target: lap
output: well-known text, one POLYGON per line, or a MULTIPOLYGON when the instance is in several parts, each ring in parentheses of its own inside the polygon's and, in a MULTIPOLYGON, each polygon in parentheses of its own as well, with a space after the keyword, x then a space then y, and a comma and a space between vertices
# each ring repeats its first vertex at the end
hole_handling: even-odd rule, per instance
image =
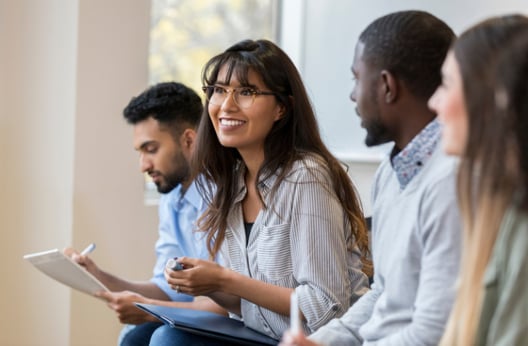
POLYGON ((226 345, 225 341, 194 334, 177 329, 171 327, 167 325, 164 325, 154 331, 150 340, 150 345, 157 346, 169 346, 182 345, 205 346, 215 346, 226 345))
POLYGON ((149 344, 152 335, 156 329, 160 328, 164 324, 157 322, 147 322, 142 324, 133 326, 128 325, 124 327, 120 337, 119 346, 144 346, 149 344))

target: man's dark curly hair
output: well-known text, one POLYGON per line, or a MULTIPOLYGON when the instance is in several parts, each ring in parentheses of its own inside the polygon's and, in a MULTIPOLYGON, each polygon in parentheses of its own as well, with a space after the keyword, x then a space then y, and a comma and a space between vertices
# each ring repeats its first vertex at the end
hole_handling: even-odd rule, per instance
POLYGON ((177 129, 182 129, 181 125, 185 124, 197 129, 203 109, 202 99, 191 89, 180 83, 174 82, 163 82, 150 87, 137 96, 133 97, 123 112, 124 117, 129 124, 136 124, 151 117, 158 121, 162 125, 172 128, 178 133, 177 129))
POLYGON ((449 26, 438 18, 424 11, 399 11, 380 17, 370 24, 360 35, 359 41, 364 44, 363 59, 377 68, 387 70, 403 81, 409 90, 416 96, 427 99, 432 95, 441 81, 441 67, 452 42, 455 38, 455 34, 449 26))

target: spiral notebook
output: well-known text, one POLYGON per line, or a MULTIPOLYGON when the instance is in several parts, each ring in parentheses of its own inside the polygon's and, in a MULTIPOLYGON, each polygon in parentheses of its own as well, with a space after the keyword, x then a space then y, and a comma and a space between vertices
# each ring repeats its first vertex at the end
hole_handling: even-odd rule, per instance
POLYGON ((277 345, 279 341, 258 332, 245 326, 243 322, 227 317, 210 312, 197 310, 185 309, 164 306, 136 303, 136 306, 174 328, 186 331, 195 334, 202 335, 225 341, 230 345, 277 345))

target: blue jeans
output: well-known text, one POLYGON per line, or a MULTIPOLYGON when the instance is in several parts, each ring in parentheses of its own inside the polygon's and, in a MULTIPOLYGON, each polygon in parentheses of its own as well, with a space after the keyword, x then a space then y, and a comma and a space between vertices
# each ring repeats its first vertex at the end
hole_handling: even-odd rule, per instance
POLYGON ((152 335, 155 330, 164 325, 158 322, 147 322, 142 324, 136 325, 126 325, 123 329, 120 336, 118 344, 120 346, 144 346, 149 344, 152 335))
POLYGON ((228 342, 221 340, 193 334, 173 328, 167 325, 163 325, 155 330, 151 337, 149 346, 173 346, 180 345, 185 346, 189 345, 196 346, 223 346, 229 344, 228 342))

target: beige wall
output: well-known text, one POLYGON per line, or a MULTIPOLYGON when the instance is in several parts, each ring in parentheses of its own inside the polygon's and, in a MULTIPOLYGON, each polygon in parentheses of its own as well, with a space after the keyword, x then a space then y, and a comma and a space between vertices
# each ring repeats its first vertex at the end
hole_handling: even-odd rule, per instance
POLYGON ((1 103, 2 135, 0 177, 1 194, 0 199, 1 216, 0 221, 0 263, 3 280, 0 289, 2 299, 0 345, 67 345, 69 336, 69 291, 35 272, 21 257, 25 252, 66 245, 71 241, 73 161, 74 89, 76 9, 76 2, 60 1, 12 1, 1 1, 0 10, 3 73, 1 80, 4 98, 1 103))
POLYGON ((2 49, 0 71, 0 234, 1 298, 0 345, 115 345, 120 326, 112 312, 101 302, 94 298, 73 292, 41 274, 21 259, 24 253, 71 245, 81 248, 91 241, 98 243, 93 257, 102 267, 132 279, 149 279, 154 260, 153 245, 156 238, 157 213, 155 208, 143 206, 142 177, 138 172, 137 157, 131 146, 131 128, 122 120, 121 111, 131 97, 146 87, 147 72, 149 0, 0 0, 0 40, 2 49))
MULTIPOLYGON (((101 265, 127 278, 140 280, 149 278, 154 261, 153 245, 156 238, 157 213, 155 207, 145 207, 143 203, 142 177, 138 172, 137 155, 132 149, 131 128, 122 120, 121 111, 131 97, 146 87, 147 75, 149 12, 150 1, 146 0, 137 1, 119 0, 80 1, 79 14, 76 120, 75 172, 73 202, 74 207, 73 242, 79 247, 93 241, 99 245, 93 256, 101 265)), ((76 293, 72 293, 71 315, 71 345, 81 345, 91 339, 94 344, 105 345, 115 344, 119 326, 115 317, 102 303, 94 304, 93 298, 76 293)))

